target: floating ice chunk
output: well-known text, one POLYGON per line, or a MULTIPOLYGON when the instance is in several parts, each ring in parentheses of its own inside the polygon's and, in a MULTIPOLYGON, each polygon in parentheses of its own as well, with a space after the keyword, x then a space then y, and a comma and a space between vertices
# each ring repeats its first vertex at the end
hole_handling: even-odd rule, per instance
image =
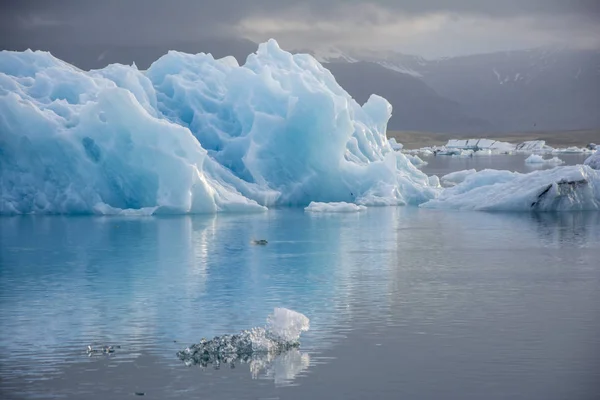
POLYGON ((267 330, 272 337, 281 342, 298 342, 301 333, 309 330, 310 324, 308 317, 298 312, 284 308, 275 308, 273 313, 268 316, 267 321, 267 330))
POLYGON ((403 149, 403 144, 399 143, 397 143, 395 138, 389 138, 388 141, 391 147, 394 151, 399 151, 403 149))
POLYGON ((460 183, 461 183, 469 176, 476 173, 476 169, 470 169, 468 170, 464 170, 458 171, 445 175, 441 179, 441 181, 444 186, 455 186, 460 183))
POLYGON ((546 146, 546 142, 543 140, 536 140, 532 141, 526 141, 516 145, 515 151, 522 153, 533 153, 548 152, 553 150, 553 148, 546 146))
POLYGON ((473 156, 475 152, 472 150, 460 150, 458 153, 452 154, 452 157, 467 158, 473 157, 473 156))
POLYGON ((308 207, 305 208, 305 211, 309 212, 328 213, 348 213, 364 211, 367 207, 360 205, 350 203, 342 202, 323 203, 319 202, 311 202, 308 207))
POLYGON ((462 150, 457 148, 445 148, 445 147, 440 149, 435 153, 438 155, 459 156, 462 154, 462 150))
POLYGON ((600 170, 600 150, 596 150, 596 151, 593 155, 589 157, 584 161, 584 165, 586 165, 593 169, 598 170, 600 170))
POLYGON ((177 356, 188 365, 197 364, 205 366, 211 364, 218 367, 222 362, 230 364, 236 361, 248 362, 255 361, 268 355, 277 355, 289 350, 296 348, 300 345, 299 340, 301 333, 309 330, 310 322, 306 316, 295 311, 282 308, 275 308, 274 312, 269 316, 265 327, 258 327, 243 331, 238 334, 217 336, 209 340, 203 339, 198 343, 178 352, 177 356))
POLYGON ((544 159, 543 156, 536 154, 531 154, 525 161, 526 164, 545 165, 560 165, 564 163, 565 162, 557 157, 554 157, 550 159, 544 159))
POLYGON ((573 146, 572 147, 564 148, 553 149, 552 151, 553 153, 564 154, 577 154, 590 152, 592 150, 590 150, 586 148, 580 148, 573 146))
POLYGON ((505 171, 484 170, 467 176, 462 183, 443 191, 439 197, 420 206, 427 208, 471 210, 540 211, 600 210, 600 173, 587 166, 569 166, 567 167, 556 167, 550 170, 537 171, 527 174, 522 174, 505 171))
POLYGON ((466 150, 472 150, 478 152, 486 150, 490 152, 487 153, 490 154, 492 150, 496 152, 510 152, 515 149, 515 145, 510 143, 498 141, 491 139, 452 139, 448 141, 445 147, 450 148, 466 150))

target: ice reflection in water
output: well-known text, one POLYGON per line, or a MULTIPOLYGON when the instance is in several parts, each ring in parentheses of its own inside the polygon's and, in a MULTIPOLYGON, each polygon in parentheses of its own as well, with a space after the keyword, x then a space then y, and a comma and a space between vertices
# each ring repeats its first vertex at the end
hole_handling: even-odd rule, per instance
POLYGON ((595 359, 589 349, 597 348, 599 307, 597 250, 600 245, 600 213, 533 214, 442 212, 407 207, 374 209, 351 215, 308 215, 301 210, 272 210, 265 214, 200 217, 102 218, 25 217, 0 219, 0 399, 5 393, 44 398, 129 399, 138 390, 155 399, 189 398, 191 393, 213 398, 346 398, 345 394, 376 397, 434 398, 499 399, 522 393, 521 399, 547 399, 568 390, 571 398, 584 398, 592 384, 595 359), (175 354, 203 336, 208 338, 264 324, 264 319, 276 306, 297 310, 310 317, 311 329, 301 336, 301 347, 281 354, 266 353, 234 368, 187 368, 175 354), (86 346, 115 346, 114 353, 87 357, 86 346), (267 238, 268 246, 252 246, 249 239, 267 238))

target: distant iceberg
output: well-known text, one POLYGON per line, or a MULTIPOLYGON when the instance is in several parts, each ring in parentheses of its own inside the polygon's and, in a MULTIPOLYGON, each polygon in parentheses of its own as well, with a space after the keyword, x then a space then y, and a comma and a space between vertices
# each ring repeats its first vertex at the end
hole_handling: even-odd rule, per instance
POLYGON ((445 147, 451 149, 473 150, 474 151, 489 150, 497 152, 509 152, 515 150, 515 145, 507 142, 503 142, 491 139, 452 139, 447 142, 445 147))
POLYGON ((588 166, 580 165, 578 166, 556 167, 549 170, 541 170, 526 174, 507 171, 485 170, 474 173, 466 171, 461 175, 457 174, 455 180, 460 182, 456 186, 445 189, 439 197, 421 205, 424 208, 468 210, 503 211, 557 211, 600 210, 600 172, 594 170, 588 166))
POLYGON ((548 152, 553 150, 553 147, 546 146, 546 142, 543 140, 536 140, 532 141, 527 141, 517 144, 514 150, 521 153, 533 153, 548 152))
POLYGON ((525 161, 526 164, 541 165, 560 165, 564 163, 564 161, 563 161, 557 157, 555 157, 548 159, 544 159, 543 156, 536 154, 531 154, 525 161))
POLYGON ((192 55, 172 51, 152 64, 148 71, 140 71, 134 66, 112 65, 100 70, 83 71, 44 52, 0 52, 0 214, 54 213, 65 214, 136 214, 237 212, 262 211, 271 206, 305 206, 312 202, 346 202, 368 205, 420 204, 435 197, 439 190, 429 185, 429 178, 415 167, 402 153, 393 151, 386 137, 386 128, 392 109, 385 99, 374 95, 361 107, 336 82, 332 74, 309 55, 286 53, 272 40, 262 44, 242 67, 231 57, 218 60, 207 54, 192 55))

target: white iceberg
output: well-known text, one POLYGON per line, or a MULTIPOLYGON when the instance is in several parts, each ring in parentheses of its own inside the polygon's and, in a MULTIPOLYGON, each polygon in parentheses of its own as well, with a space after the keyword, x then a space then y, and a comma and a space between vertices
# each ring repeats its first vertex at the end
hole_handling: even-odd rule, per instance
POLYGON ((543 165, 560 165, 564 163, 565 162, 557 157, 554 157, 550 159, 544 159, 543 156, 536 154, 531 154, 525 161, 526 164, 543 165))
POLYGON ((571 147, 554 149, 552 151, 553 153, 564 154, 573 154, 588 153, 592 151, 586 148, 581 148, 574 146, 571 147))
POLYGON ((554 149, 552 147, 546 146, 546 142, 543 140, 535 140, 531 141, 527 141, 517 144, 514 151, 521 153, 533 153, 550 152, 554 149))
POLYGON ((490 155, 492 151, 498 153, 512 152, 517 147, 513 144, 507 142, 503 142, 491 139, 452 139, 447 142, 445 148, 452 148, 464 150, 471 150, 478 152, 486 150, 490 155))
POLYGON ((0 214, 12 213, 113 214, 198 213, 261 211, 272 205, 304 206, 313 201, 326 202, 341 201, 367 205, 419 204, 436 196, 438 189, 430 187, 428 177, 412 165, 402 153, 393 151, 386 137, 386 126, 391 114, 391 106, 385 99, 374 95, 361 107, 336 82, 332 74, 309 55, 286 53, 272 40, 265 43, 240 67, 232 57, 216 60, 211 55, 170 52, 158 60, 145 72, 133 66, 113 65, 98 71, 82 71, 44 52, 0 52, 0 214))
POLYGON ((475 152, 474 150, 459 150, 461 151, 457 154, 452 154, 452 157, 465 158, 469 158, 474 156, 475 152))
POLYGON ((470 169, 468 170, 464 170, 458 171, 444 175, 441 179, 441 183, 445 186, 455 186, 463 182, 467 177, 476 173, 477 171, 474 169, 470 169))
POLYGON ((600 210, 600 172, 594 170, 588 166, 581 165, 577 166, 556 167, 549 170, 542 170, 524 174, 507 171, 485 170, 467 175, 462 182, 453 187, 444 190, 439 197, 421 205, 424 208, 489 211, 557 211, 600 210))
POLYGON ((403 149, 403 144, 399 143, 397 143, 395 138, 389 138, 388 141, 391 147, 394 151, 399 151, 403 149))
POLYGON ((593 155, 589 157, 584 161, 584 165, 586 165, 595 170, 600 170, 600 150, 596 150, 596 151, 593 155))
POLYGON ((358 212, 366 210, 366 207, 364 206, 351 203, 339 202, 326 203, 316 202, 311 202, 308 207, 305 208, 305 211, 309 212, 322 213, 349 213, 358 212))

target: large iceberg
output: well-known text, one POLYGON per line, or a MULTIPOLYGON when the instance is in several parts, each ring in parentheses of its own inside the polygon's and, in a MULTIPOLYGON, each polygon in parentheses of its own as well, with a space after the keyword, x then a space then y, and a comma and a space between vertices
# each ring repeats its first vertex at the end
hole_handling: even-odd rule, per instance
POLYGON ((305 206, 312 202, 349 202, 366 205, 420 204, 436 196, 438 189, 429 185, 429 179, 401 153, 393 151, 386 137, 386 126, 393 110, 386 100, 374 94, 362 107, 338 85, 331 73, 309 55, 286 53, 272 40, 265 43, 240 67, 232 57, 216 60, 211 55, 170 52, 158 60, 146 71, 139 71, 136 66, 112 65, 100 70, 83 71, 44 52, 0 52, 0 213, 97 213, 101 214, 210 213, 222 211, 260 211, 275 205, 305 206))
POLYGON ((470 210, 503 211, 557 211, 600 210, 600 172, 584 165, 557 167, 551 169, 524 174, 508 171, 486 170, 475 172, 471 170, 460 173, 456 173, 447 180, 457 182, 456 186, 445 189, 439 197, 421 205, 424 208, 470 210))

